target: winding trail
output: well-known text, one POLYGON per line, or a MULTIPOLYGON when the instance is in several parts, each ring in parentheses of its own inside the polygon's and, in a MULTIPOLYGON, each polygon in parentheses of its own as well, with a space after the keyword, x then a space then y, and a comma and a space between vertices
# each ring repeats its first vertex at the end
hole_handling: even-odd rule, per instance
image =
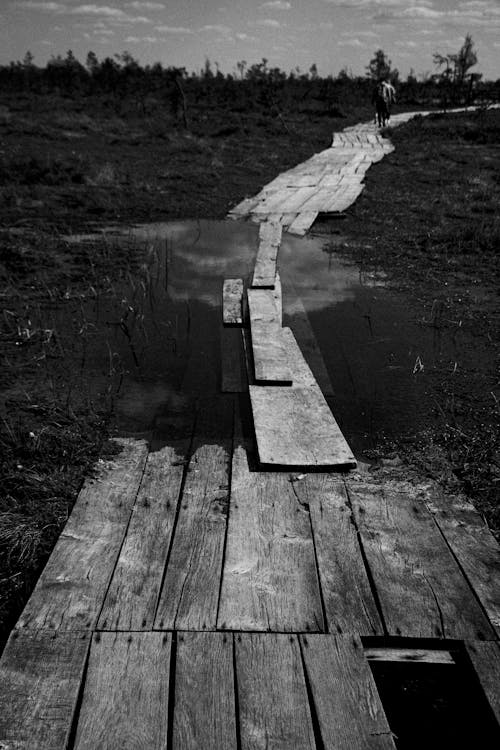
MULTIPOLYGON (((403 467, 397 474, 379 472, 378 482, 360 469, 341 475, 328 472, 263 471, 256 461, 246 394, 232 392, 200 397, 190 409, 162 413, 162 429, 149 440, 121 439, 122 453, 101 463, 85 482, 61 536, 7 644, 0 661, 0 750, 296 750, 395 750, 395 743, 370 665, 373 661, 438 664, 449 670, 468 700, 476 687, 489 710, 469 718, 481 746, 489 728, 500 732, 500 562, 498 545, 480 515, 464 497, 446 497, 435 484, 410 482, 403 467)), ((279 177, 232 212, 232 218, 248 217, 262 223, 261 241, 267 243, 253 284, 269 310, 266 319, 299 368, 275 372, 267 360, 261 376, 299 384, 298 393, 318 392, 317 382, 290 336, 281 326, 281 286, 276 275, 277 239, 283 228, 303 235, 320 211, 344 211, 361 191, 365 170, 394 148, 368 123, 335 135, 332 147, 279 177)), ((233 279, 225 287, 230 306, 225 322, 239 327, 242 284, 233 279)), ((259 349, 265 358, 273 349, 258 308, 252 312, 261 337, 259 349)), ((399 124, 413 115, 394 116, 391 124, 399 124)))

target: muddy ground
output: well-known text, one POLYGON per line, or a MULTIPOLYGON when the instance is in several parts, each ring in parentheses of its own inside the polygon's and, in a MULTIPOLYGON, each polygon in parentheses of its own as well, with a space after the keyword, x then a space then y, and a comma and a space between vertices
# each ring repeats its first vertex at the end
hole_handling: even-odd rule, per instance
MULTIPOLYGON (((96 396, 86 386, 83 366, 77 367, 90 334, 79 311, 86 297, 109 298, 123 277, 138 279, 146 272, 142 246, 110 250, 105 243, 76 248, 63 238, 68 229, 92 229, 109 223, 189 218, 220 218, 243 197, 253 194, 278 173, 329 146, 332 132, 369 116, 363 108, 345 118, 305 115, 284 119, 253 111, 229 117, 217 110, 190 112, 190 130, 185 131, 161 116, 124 118, 78 102, 20 97, 0 100, 0 265, 2 309, 0 327, 2 349, 0 446, 3 454, 0 508, 0 630, 4 635, 14 623, 68 515, 82 481, 100 454, 111 449, 105 439, 114 407, 113 392, 116 373, 109 361, 109 386, 96 396), (60 339, 56 322, 62 313, 74 321, 75 348, 60 339)), ((408 305, 419 325, 431 327, 440 337, 467 331, 468 353, 459 368, 451 360, 439 371, 422 366, 432 398, 425 429, 413 441, 382 443, 371 453, 375 465, 402 461, 421 476, 431 476, 453 491, 465 489, 495 531, 500 527, 496 497, 500 480, 498 343, 499 321, 498 301, 500 221, 500 113, 492 112, 418 119, 390 133, 397 150, 368 172, 365 192, 343 218, 319 222, 313 230, 324 234, 326 243, 366 267, 384 271, 390 284, 407 294, 408 305)))

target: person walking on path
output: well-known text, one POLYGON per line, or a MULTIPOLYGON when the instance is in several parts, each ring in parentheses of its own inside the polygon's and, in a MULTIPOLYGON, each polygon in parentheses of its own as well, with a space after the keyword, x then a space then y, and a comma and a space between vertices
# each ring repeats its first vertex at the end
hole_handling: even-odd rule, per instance
POLYGON ((377 84, 373 92, 372 98, 372 102, 375 106, 376 114, 376 121, 379 127, 385 127, 390 119, 391 111, 391 106, 396 102, 396 94, 394 86, 385 78, 382 78, 377 84))

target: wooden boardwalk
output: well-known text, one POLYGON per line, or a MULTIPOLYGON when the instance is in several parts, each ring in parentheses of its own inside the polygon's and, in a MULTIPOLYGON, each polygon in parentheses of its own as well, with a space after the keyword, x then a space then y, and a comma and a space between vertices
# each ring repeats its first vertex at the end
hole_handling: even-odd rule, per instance
MULTIPOLYGON (((191 408, 162 416, 161 427, 147 440, 121 439, 121 454, 100 464, 95 475, 87 479, 65 528, 9 640, 0 663, 0 750, 58 750, 206 748, 216 750, 303 750, 385 750, 396 746, 370 665, 375 661, 396 660, 454 665, 465 660, 471 679, 479 684, 494 716, 500 723, 500 563, 498 546, 479 514, 464 497, 446 498, 434 484, 407 482, 403 473, 397 481, 370 482, 360 470, 341 474, 328 471, 266 470, 259 464, 246 373, 251 368, 252 350, 247 331, 237 327, 244 315, 241 283, 234 279, 225 289, 232 312, 222 330, 222 392, 214 396, 195 399, 191 408)), ((306 362, 291 373, 292 386, 278 385, 276 393, 319 389, 328 379, 318 351, 311 343, 306 362)), ((259 291, 280 299, 278 279, 270 289, 267 259, 263 258, 255 281, 259 291)), ((281 302, 274 307, 285 351, 294 353, 287 361, 301 361, 295 340, 281 324, 281 302)), ((266 228, 261 235, 275 261, 273 230, 266 228)), ((308 340, 307 317, 303 311, 304 342, 308 340)), ((252 386, 272 392, 276 385, 252 386)))

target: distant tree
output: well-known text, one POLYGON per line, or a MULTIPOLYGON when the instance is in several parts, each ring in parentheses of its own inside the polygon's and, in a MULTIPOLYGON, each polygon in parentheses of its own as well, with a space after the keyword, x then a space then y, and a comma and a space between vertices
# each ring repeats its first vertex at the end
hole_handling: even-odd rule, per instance
POLYGON ((366 68, 367 73, 370 78, 374 80, 379 80, 386 77, 391 77, 391 68, 392 62, 387 57, 385 53, 381 48, 374 53, 374 57, 370 60, 369 64, 366 68))
POLYGON ((90 73, 93 74, 96 72, 99 66, 99 62, 97 56, 93 51, 89 51, 86 58, 86 66, 90 73))
POLYGON ((471 95, 474 79, 473 74, 469 74, 469 70, 476 64, 478 59, 474 47, 474 43, 470 34, 467 34, 464 41, 458 53, 449 53, 444 55, 438 52, 434 53, 433 60, 438 69, 443 69, 436 78, 446 95, 447 91, 453 100, 459 100, 466 93, 468 99, 471 95), (469 84, 466 91, 467 78, 469 78, 469 84))
POLYGON ((28 50, 25 54, 25 55, 23 59, 22 64, 24 68, 32 68, 34 64, 34 55, 28 50))

